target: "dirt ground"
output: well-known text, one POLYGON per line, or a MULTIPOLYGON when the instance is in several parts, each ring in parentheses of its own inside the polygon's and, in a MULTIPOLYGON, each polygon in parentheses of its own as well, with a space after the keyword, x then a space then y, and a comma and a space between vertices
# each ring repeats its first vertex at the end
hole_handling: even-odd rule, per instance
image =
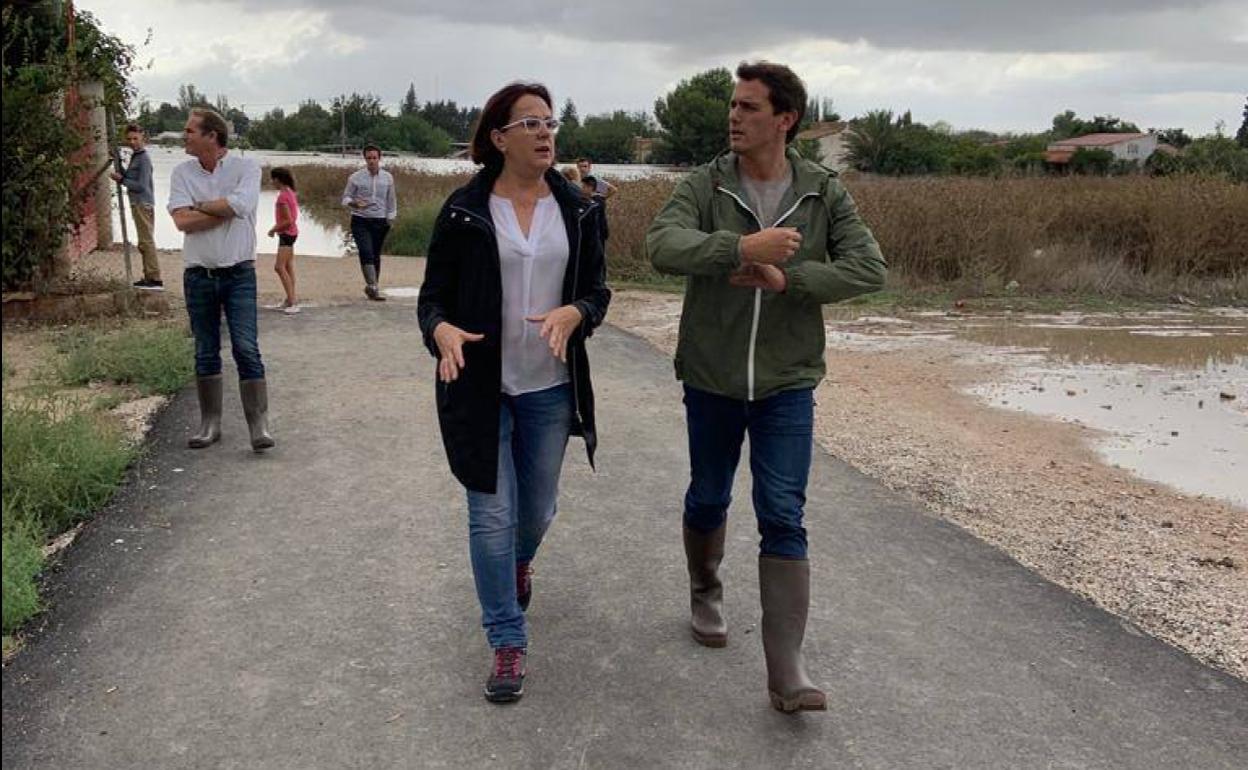
MULTIPOLYGON (((1248 522, 1246 512, 1228 503, 1186 496, 1104 464, 1089 446, 1092 431, 1078 426, 991 408, 964 391, 995 376, 991 368, 970 365, 954 347, 935 341, 919 348, 885 352, 828 350, 828 376, 817 391, 817 439, 827 451, 883 482, 922 501, 933 514, 957 523, 1046 577, 1218 668, 1248 679, 1248 522)), ((624 291, 615 294, 608 321, 638 334, 669 354, 675 350, 681 297, 664 293, 624 291)))

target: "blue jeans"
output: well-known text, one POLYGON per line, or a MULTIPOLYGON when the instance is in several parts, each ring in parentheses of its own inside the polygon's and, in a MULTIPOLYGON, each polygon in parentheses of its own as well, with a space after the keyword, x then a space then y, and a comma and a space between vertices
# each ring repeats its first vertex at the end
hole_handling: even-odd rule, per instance
POLYGON ((220 374, 222 370, 220 321, 224 312, 230 336, 232 354, 241 380, 263 379, 265 372, 258 345, 258 333, 255 268, 251 260, 226 268, 210 269, 192 266, 184 271, 184 294, 195 345, 196 375, 202 377, 220 374))
POLYGON ((812 458, 814 389, 787 390, 755 402, 733 399, 684 386, 691 470, 691 481, 685 497, 684 524, 690 528, 706 534, 724 525, 731 500, 732 485, 746 432, 750 441, 750 466, 753 479, 753 501, 761 540, 760 554, 795 559, 807 558, 807 539, 803 519, 807 483, 812 458))
POLYGON ((527 628, 524 613, 517 602, 516 565, 532 561, 556 511, 559 476, 574 417, 570 385, 566 384, 517 396, 501 395, 499 430, 498 483, 495 495, 467 490, 471 559, 484 628, 491 648, 527 646, 527 628))
POLYGON ((379 279, 381 271, 381 257, 383 244, 390 228, 389 220, 383 218, 351 216, 351 233, 357 248, 358 255, 361 266, 370 264, 374 265, 379 279))

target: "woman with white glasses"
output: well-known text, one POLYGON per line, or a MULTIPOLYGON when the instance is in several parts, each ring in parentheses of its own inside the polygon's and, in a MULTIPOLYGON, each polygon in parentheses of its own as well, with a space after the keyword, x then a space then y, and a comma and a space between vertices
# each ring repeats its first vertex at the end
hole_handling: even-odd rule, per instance
POLYGON ((472 159, 484 167, 443 205, 432 235, 417 311, 425 343, 437 360, 436 396, 440 427, 451 470, 467 491, 470 556, 486 635, 495 656, 484 694, 490 702, 513 702, 522 697, 528 639, 526 612, 532 593, 531 566, 555 512, 561 466, 569 435, 583 436, 591 464, 596 443, 592 387, 584 342, 604 318, 610 298, 595 205, 553 168, 557 124, 548 90, 540 84, 512 83, 491 96, 484 107, 471 143, 472 159))

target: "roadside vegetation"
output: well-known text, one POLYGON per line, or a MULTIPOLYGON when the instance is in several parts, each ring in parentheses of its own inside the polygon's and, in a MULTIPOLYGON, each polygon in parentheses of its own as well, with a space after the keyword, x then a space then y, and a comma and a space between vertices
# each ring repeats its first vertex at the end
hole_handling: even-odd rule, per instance
MULTIPOLYGON (((1248 302, 1248 187, 1221 176, 1023 177, 891 177, 851 173, 843 179, 890 262, 890 289, 914 295, 949 292, 972 297, 1003 293, 1167 300, 1177 294, 1201 302, 1248 302)), ((609 277, 616 282, 662 286, 673 281, 654 272, 645 256, 644 237, 650 222, 671 193, 675 179, 657 176, 618 183, 621 191, 607 203, 612 228, 607 247, 609 277)), ((400 213, 386 250, 401 255, 423 256, 441 202, 468 176, 433 174, 392 167, 399 193, 400 213)), ((313 214, 346 225, 349 216, 338 204, 345 171, 323 166, 298 166, 293 170, 299 181, 301 199, 313 214)))
POLYGON ((182 324, 131 320, 57 330, 5 330, 5 345, 26 348, 23 355, 6 356, 4 363, 3 409, 3 629, 6 651, 11 645, 10 635, 41 609, 37 579, 45 564, 45 545, 92 514, 108 502, 140 449, 110 409, 137 396, 173 394, 191 380, 191 343, 182 324), (16 344, 24 336, 28 344, 16 344))

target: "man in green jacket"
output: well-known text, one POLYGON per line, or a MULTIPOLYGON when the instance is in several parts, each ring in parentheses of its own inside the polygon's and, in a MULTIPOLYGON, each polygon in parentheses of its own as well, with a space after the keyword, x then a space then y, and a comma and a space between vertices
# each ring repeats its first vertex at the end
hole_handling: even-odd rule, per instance
POLYGON ((761 536, 759 566, 763 637, 771 705, 784 712, 826 709, 826 696, 805 674, 801 651, 809 603, 809 567, 803 511, 813 443, 813 391, 825 373, 825 337, 821 306, 882 288, 887 268, 875 238, 858 216, 854 202, 833 172, 786 148, 795 137, 807 103, 802 81, 786 66, 762 62, 738 66, 728 125, 731 150, 685 177, 649 229, 646 246, 653 265, 661 272, 687 276, 675 363, 677 376, 684 384, 692 477, 684 501, 684 541, 690 577, 693 637, 705 646, 722 647, 727 641, 718 568, 724 552, 726 514, 744 436, 749 434, 754 506, 761 536))

